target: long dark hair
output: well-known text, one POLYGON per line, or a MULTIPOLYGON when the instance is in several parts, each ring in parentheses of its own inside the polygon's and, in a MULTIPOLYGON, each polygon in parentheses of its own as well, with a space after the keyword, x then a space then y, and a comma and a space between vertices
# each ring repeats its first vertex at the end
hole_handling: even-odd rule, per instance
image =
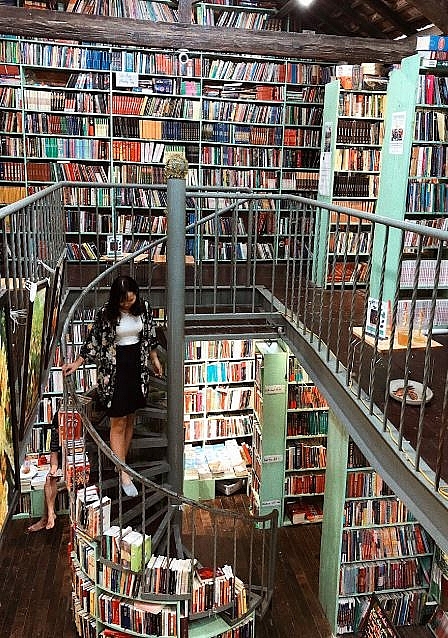
POLYGON ((144 304, 140 297, 139 287, 136 281, 132 278, 128 276, 118 276, 112 283, 110 288, 109 297, 105 307, 105 317, 112 325, 116 325, 120 316, 120 303, 127 298, 127 293, 132 291, 136 296, 136 300, 129 310, 130 314, 136 316, 141 315, 144 311, 144 304))

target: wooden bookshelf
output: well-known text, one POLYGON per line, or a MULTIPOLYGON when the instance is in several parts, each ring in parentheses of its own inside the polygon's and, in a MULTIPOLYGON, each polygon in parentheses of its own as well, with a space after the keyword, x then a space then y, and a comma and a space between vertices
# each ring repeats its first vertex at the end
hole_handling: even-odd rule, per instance
MULTIPOLYGON (((123 252, 131 252, 143 246, 143 242, 163 236, 166 231, 166 193, 148 186, 165 182, 163 167, 169 153, 182 152, 189 162, 188 185, 245 187, 316 197, 324 86, 334 72, 331 64, 263 56, 254 57, 189 51, 185 57, 173 51, 65 42, 46 42, 4 37, 0 39, 0 61, 3 65, 0 86, 0 130, 7 140, 0 163, 0 202, 7 203, 59 180, 142 184, 145 188, 116 189, 113 196, 107 189, 76 188, 65 193, 69 261, 88 267, 107 252, 107 235, 123 235, 123 252)), ((304 254, 303 248, 290 244, 294 234, 288 210, 267 199, 254 212, 242 207, 238 212, 238 260, 281 261, 304 254), (246 235, 254 222, 258 235, 253 249, 246 235)), ((208 259, 219 249, 219 260, 232 261, 230 246, 235 229, 229 226, 205 232, 198 247, 188 237, 186 253, 208 259)), ((187 225, 215 210, 218 201, 212 198, 187 211, 187 225)), ((247 7, 232 7, 230 13, 245 14, 247 7)), ((82 2, 73 3, 73 11, 82 11, 82 2)), ((229 14, 229 8, 221 5, 220 12, 229 14)), ((170 3, 153 3, 169 7, 170 3)))

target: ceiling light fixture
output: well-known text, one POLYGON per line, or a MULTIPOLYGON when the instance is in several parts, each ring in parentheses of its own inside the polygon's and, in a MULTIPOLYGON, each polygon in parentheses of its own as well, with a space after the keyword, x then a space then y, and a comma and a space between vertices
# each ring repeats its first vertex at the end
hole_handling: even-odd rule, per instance
POLYGON ((307 8, 312 4, 314 0, 298 0, 298 4, 304 8, 307 8))

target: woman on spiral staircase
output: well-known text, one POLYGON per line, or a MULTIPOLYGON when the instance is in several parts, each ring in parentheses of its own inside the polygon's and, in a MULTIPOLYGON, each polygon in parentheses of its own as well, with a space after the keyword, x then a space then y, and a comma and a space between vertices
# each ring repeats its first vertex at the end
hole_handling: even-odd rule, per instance
MULTIPOLYGON (((135 417, 135 411, 145 406, 145 395, 152 370, 156 376, 162 376, 163 370, 158 357, 155 325, 149 303, 141 298, 138 283, 130 276, 119 276, 112 282, 107 303, 97 311, 94 323, 88 334, 77 358, 71 363, 65 363, 62 367, 63 375, 70 375, 84 363, 96 363, 98 394, 105 407, 110 420, 110 445, 112 450, 120 460, 125 461, 132 441, 135 417)), ((129 475, 122 472, 122 488, 127 496, 137 496, 138 492, 129 475)))

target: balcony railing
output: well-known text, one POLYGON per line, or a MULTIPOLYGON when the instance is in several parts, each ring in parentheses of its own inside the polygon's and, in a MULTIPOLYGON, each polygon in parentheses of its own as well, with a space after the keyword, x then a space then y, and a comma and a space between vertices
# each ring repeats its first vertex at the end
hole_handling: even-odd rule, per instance
MULTIPOLYGON (((446 352, 448 320, 447 231, 426 225, 395 221, 336 206, 323 206, 312 200, 294 196, 201 189, 187 190, 181 213, 187 215, 185 283, 185 336, 244 334, 282 337, 301 360, 361 448, 376 461, 397 493, 406 496, 412 480, 410 505, 441 547, 447 549, 446 527, 448 462, 446 434, 447 424, 448 373, 446 352)), ((94 230, 83 231, 68 227, 71 251, 67 266, 67 286, 71 307, 64 328, 63 340, 85 308, 99 307, 112 278, 119 272, 130 272, 150 294, 153 307, 167 309, 167 264, 163 259, 165 239, 159 235, 157 223, 163 223, 161 213, 154 213, 154 202, 167 202, 165 187, 150 185, 92 185, 98 196, 88 201, 94 230), (138 229, 143 194, 152 205, 147 215, 150 229, 143 238, 138 229), (105 233, 104 197, 114 210, 121 210, 123 219, 112 217, 105 233), (72 252, 75 245, 81 248, 83 241, 91 244, 90 253, 72 252), (128 238, 128 248, 120 243, 128 238)), ((25 209, 16 204, 2 210, 4 275, 10 288, 20 292, 23 280, 43 276, 37 265, 48 261, 32 241, 18 246, 5 221, 12 214, 26 217, 25 209), (13 263, 28 263, 21 272, 13 263)), ((31 205, 44 211, 51 196, 56 215, 51 226, 60 228, 68 211, 76 221, 85 218, 87 185, 63 184, 37 195, 31 205)), ((165 495, 170 507, 184 501, 181 496, 168 490, 165 495)), ((151 493, 161 489, 127 469, 151 493)), ((112 454, 97 442, 99 456, 112 454)), ((168 230, 172 213, 168 206, 168 230)))

